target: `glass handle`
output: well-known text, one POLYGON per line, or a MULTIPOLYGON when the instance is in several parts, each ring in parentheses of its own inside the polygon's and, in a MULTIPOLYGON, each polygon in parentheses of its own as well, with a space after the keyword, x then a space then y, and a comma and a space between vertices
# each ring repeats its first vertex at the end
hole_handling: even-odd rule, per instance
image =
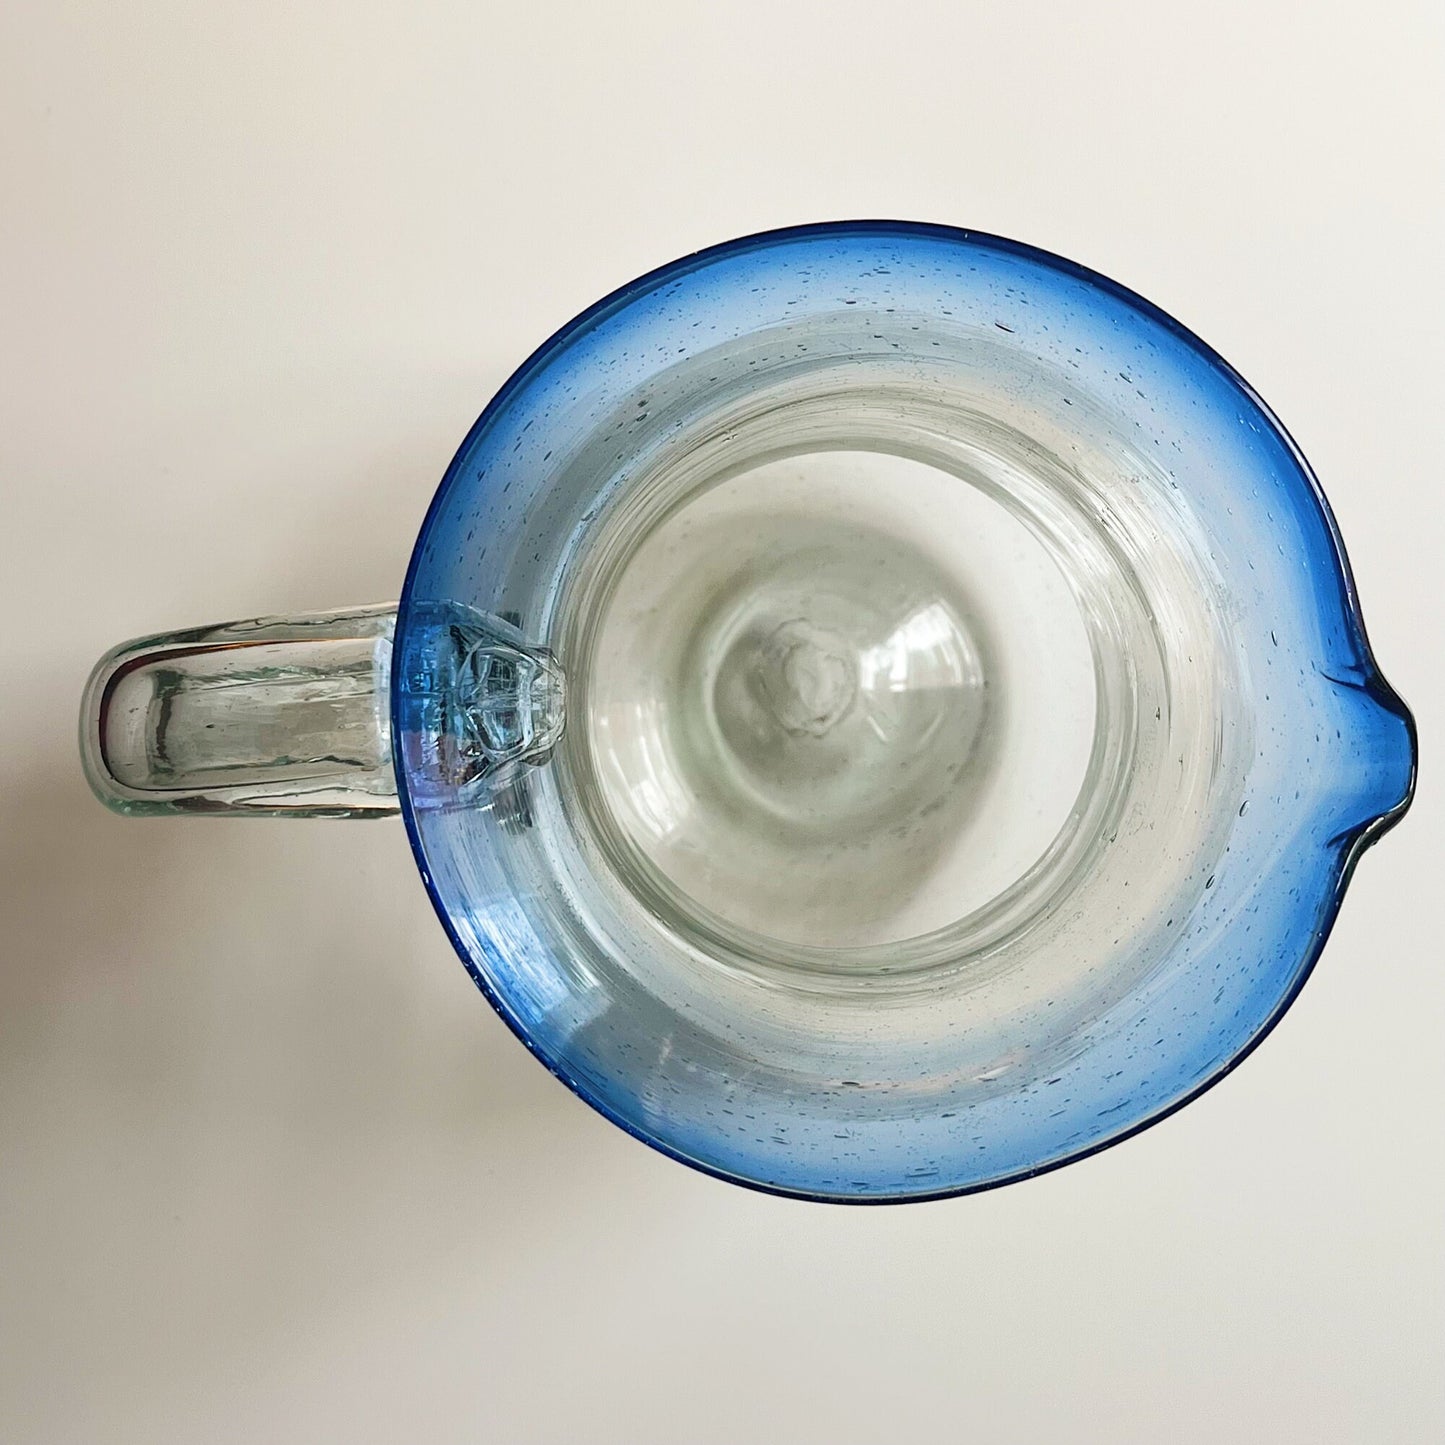
POLYGON ((310 817, 377 817, 399 812, 390 748, 389 669, 396 608, 381 605, 322 613, 235 622, 136 639, 111 650, 95 667, 87 685, 81 715, 81 751, 87 777, 97 796, 112 809, 130 815, 217 813, 310 817))
MULTIPOLYGON (((127 815, 218 813, 306 817, 377 817, 399 812, 391 743, 392 644, 398 609, 384 606, 236 622, 136 639, 112 650, 94 667, 82 703, 80 747, 87 777, 99 799, 127 815)), ((416 607, 408 617, 406 654, 396 659, 401 741, 411 790, 428 807, 474 806, 513 784, 522 770, 549 760, 563 728, 564 676, 553 653, 526 640, 512 620, 449 604, 416 607)))

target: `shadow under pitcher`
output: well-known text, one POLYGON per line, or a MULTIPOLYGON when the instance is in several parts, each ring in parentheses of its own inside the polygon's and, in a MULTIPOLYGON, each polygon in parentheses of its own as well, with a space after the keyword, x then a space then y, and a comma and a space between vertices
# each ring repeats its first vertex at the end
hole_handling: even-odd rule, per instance
POLYGON ((1246 1056, 1293 1000, 1325 942, 1356 859, 1409 805, 1417 763, 1414 722, 1373 661, 1339 534, 1315 479, 1281 424, 1230 366, 1170 316, 1108 279, 1021 243, 914 222, 845 222, 763 233, 684 258, 621 288, 552 336, 506 383, 463 442, 425 517, 397 604, 175 632, 122 645, 96 667, 83 702, 81 752, 94 791, 121 813, 403 818, 441 923, 486 996, 542 1063, 611 1120, 667 1154, 725 1179, 794 1196, 862 1203, 930 1198, 1017 1180, 1113 1144, 1190 1100, 1246 1056))

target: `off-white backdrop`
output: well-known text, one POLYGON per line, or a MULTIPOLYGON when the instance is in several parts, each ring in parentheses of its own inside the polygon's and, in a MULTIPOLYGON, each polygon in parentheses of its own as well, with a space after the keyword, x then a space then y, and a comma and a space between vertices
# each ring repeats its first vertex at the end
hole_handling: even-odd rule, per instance
POLYGON ((1409 1442, 1445 1439, 1442 898, 1445 814, 1430 759, 1445 713, 1441 617, 1442 55, 1435 0, 1060 3, 582 4, 8 1, 0 27, 0 1409, 5 1442, 830 1442, 851 1440, 1409 1442), (1321 969, 1273 1040, 1222 1086, 1156 1131, 1063 1172, 984 1196, 904 1209, 846 1210, 765 1198, 694 1175, 626 1138, 549 1079, 483 1004, 434 922, 398 824, 123 822, 90 801, 74 758, 74 711, 89 662, 116 639, 169 626, 392 597, 429 494, 476 412, 532 345, 601 293, 680 252, 765 226, 854 214, 930 218, 1023 237, 1120 277, 1182 318, 1241 367, 1294 430, 1336 503, 1382 666, 1417 710, 1428 757, 1416 813, 1362 865, 1321 969))

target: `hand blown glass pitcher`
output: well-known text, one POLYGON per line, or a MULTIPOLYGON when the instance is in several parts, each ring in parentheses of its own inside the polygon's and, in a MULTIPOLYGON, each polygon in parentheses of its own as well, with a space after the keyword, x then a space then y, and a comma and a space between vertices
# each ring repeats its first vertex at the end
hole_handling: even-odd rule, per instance
POLYGON ((1240 1060, 1287 1008, 1319 954, 1358 854, 1408 807, 1416 764, 1413 722, 1371 659, 1339 535, 1306 462, 1257 395, 1200 340, 1141 298, 1080 267, 1008 240, 916 223, 842 223, 757 235, 686 258, 625 286, 554 335, 505 385, 466 438, 426 514, 397 605, 207 628, 130 642, 102 659, 86 692, 81 745, 92 786, 120 812, 402 817, 441 921, 485 995, 543 1063, 613 1121, 676 1158, 732 1180, 799 1196, 868 1202, 937 1196, 1017 1179, 1120 1140, 1194 1096, 1240 1060))

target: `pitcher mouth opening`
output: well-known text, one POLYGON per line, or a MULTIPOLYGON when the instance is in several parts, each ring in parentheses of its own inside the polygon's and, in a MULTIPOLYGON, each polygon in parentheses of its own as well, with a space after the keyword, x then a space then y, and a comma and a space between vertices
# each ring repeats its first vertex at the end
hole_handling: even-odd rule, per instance
POLYGON ((1220 621, 1217 586, 1157 475, 1063 452, 1058 440, 980 406, 945 366, 923 383, 882 361, 844 369, 821 358, 769 386, 667 429, 606 490, 581 534, 552 624, 572 687, 571 724, 557 758, 566 815, 583 854, 599 860, 621 897, 688 953, 786 987, 829 990, 936 987, 942 974, 976 982, 1012 965, 1016 945, 1046 918, 1118 911, 1117 932, 1145 934, 1204 881, 1196 866, 1221 846, 1239 767, 1220 755, 1233 662, 1220 621), (1173 873, 1119 855, 1120 832, 1168 835, 1159 850, 1180 860, 1173 873), (1152 874, 1133 907, 1116 908, 1133 872, 1152 874))

